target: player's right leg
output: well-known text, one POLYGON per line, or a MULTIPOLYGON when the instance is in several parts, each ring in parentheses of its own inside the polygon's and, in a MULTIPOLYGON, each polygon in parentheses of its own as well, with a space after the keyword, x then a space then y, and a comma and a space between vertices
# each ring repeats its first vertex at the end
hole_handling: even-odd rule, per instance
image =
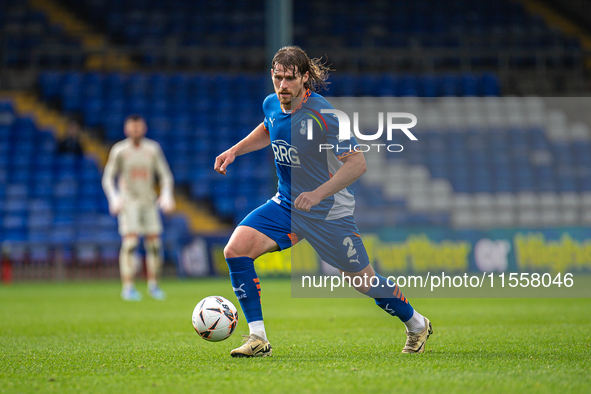
POLYGON ((263 320, 261 300, 261 285, 254 267, 254 260, 263 254, 290 247, 291 243, 289 236, 290 230, 290 219, 288 211, 271 200, 254 211, 241 222, 232 235, 224 251, 225 258, 228 264, 232 286, 237 297, 249 326, 250 335, 246 336, 246 343, 230 352, 233 357, 252 357, 269 356, 273 353, 271 346, 267 339, 263 320))
POLYGON ((157 300, 164 300, 166 296, 164 292, 158 285, 158 281, 162 268, 163 261, 162 256, 163 252, 161 236, 162 230, 162 225, 160 215, 155 205, 151 204, 143 207, 142 214, 142 218, 140 231, 145 234, 144 241, 144 245, 146 252, 146 266, 148 286, 148 292, 151 297, 157 300))
POLYGON ((123 237, 120 251, 119 260, 120 274, 122 282, 122 289, 121 296, 124 300, 131 301, 140 301, 142 298, 141 294, 135 289, 134 282, 134 278, 137 266, 136 257, 137 248, 139 244, 139 237, 134 234, 129 234, 123 237))

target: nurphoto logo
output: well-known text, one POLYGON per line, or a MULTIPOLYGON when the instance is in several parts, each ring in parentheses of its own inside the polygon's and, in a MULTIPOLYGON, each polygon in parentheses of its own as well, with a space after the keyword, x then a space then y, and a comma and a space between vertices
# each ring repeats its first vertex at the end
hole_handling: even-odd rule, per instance
MULTIPOLYGON (((350 118, 345 112, 330 108, 332 109, 321 109, 321 114, 330 113, 338 119, 339 129, 338 140, 341 142, 350 140, 352 130, 356 139, 360 141, 375 141, 382 137, 384 133, 384 112, 378 112, 378 129, 376 133, 372 134, 363 134, 359 129, 359 112, 353 112, 353 129, 351 126, 350 118)), ((401 112, 386 112, 386 140, 391 142, 394 130, 400 130, 412 141, 418 140, 414 134, 409 130, 417 124, 417 117, 411 113, 401 112), (411 121, 404 123, 394 123, 402 119, 406 119, 411 121)), ((336 148, 333 144, 319 144, 319 151, 333 149, 346 151, 353 150, 359 152, 367 152, 374 148, 379 152, 381 148, 385 148, 389 152, 397 153, 403 151, 403 146, 399 144, 385 144, 381 143, 363 144, 359 143, 354 145, 337 144, 336 148)), ((307 119, 307 140, 313 140, 313 119, 307 119)), ((314 118, 322 130, 322 124, 327 125, 323 118, 320 114, 316 114, 322 119, 321 123, 316 116, 314 118)))

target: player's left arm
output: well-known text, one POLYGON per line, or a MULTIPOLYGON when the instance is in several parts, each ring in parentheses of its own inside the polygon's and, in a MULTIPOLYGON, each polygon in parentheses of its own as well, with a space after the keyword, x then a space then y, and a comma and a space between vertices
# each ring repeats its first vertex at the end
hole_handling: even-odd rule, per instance
POLYGON ((363 153, 360 152, 340 159, 344 163, 329 180, 321 185, 313 191, 301 193, 295 200, 294 205, 296 209, 308 212, 314 206, 318 204, 323 200, 331 196, 355 182, 360 176, 366 172, 367 168, 363 153))
POLYGON ((174 181, 173 176, 167 161, 160 147, 158 146, 156 157, 155 167, 158 177, 161 191, 157 203, 164 213, 168 213, 174 210, 175 206, 176 206, 173 193, 174 185, 174 181))

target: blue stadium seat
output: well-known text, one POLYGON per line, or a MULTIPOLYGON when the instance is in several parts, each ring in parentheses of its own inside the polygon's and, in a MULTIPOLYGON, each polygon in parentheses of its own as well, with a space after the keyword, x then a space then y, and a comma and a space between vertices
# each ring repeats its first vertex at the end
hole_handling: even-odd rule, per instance
POLYGON ((438 79, 432 75, 426 75, 421 78, 421 84, 420 95, 424 97, 436 97, 440 95, 440 90, 438 85, 439 83, 438 79))
POLYGON ((50 178, 46 180, 41 180, 35 181, 32 190, 32 196, 36 198, 47 199, 52 197, 53 193, 53 182, 50 178))
POLYGON ((6 186, 6 199, 23 200, 27 200, 30 190, 26 184, 11 184, 6 186))
POLYGON ((576 179, 572 176, 563 176, 558 178, 558 191, 563 192, 575 192, 579 191, 579 187, 578 187, 576 179))
POLYGON ((484 96, 499 96, 499 85, 498 78, 496 75, 489 73, 483 75, 482 80, 482 87, 484 96))
POLYGON ((27 201, 26 199, 13 199, 7 198, 3 205, 4 205, 3 209, 4 209, 6 215, 18 215, 25 216, 28 208, 27 201))
POLYGON ((461 86, 462 96, 477 96, 478 94, 477 82, 475 76, 468 74, 463 74, 462 77, 461 86))
POLYGON ((27 231, 26 228, 26 220, 25 216, 13 213, 13 214, 5 216, 2 222, 2 227, 4 228, 6 236, 6 240, 15 241, 22 241, 26 240, 27 231))
POLYGON ((42 231, 40 230, 46 231, 50 230, 53 223, 53 218, 51 214, 37 214, 39 215, 30 216, 27 220, 27 226, 29 230, 42 231))

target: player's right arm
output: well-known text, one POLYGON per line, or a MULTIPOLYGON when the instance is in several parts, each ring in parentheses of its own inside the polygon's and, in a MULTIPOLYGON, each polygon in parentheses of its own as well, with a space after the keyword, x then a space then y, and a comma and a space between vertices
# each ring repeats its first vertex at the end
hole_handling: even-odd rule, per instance
POLYGON ((269 134, 262 121, 250 134, 238 143, 218 156, 215 161, 214 169, 219 173, 226 176, 228 166, 234 161, 236 157, 251 152, 265 148, 271 143, 269 134))
POLYGON ((115 145, 111 150, 104 171, 102 179, 102 186, 108 200, 110 214, 116 216, 122 209, 122 199, 115 185, 116 177, 119 171, 118 155, 119 151, 115 145))

